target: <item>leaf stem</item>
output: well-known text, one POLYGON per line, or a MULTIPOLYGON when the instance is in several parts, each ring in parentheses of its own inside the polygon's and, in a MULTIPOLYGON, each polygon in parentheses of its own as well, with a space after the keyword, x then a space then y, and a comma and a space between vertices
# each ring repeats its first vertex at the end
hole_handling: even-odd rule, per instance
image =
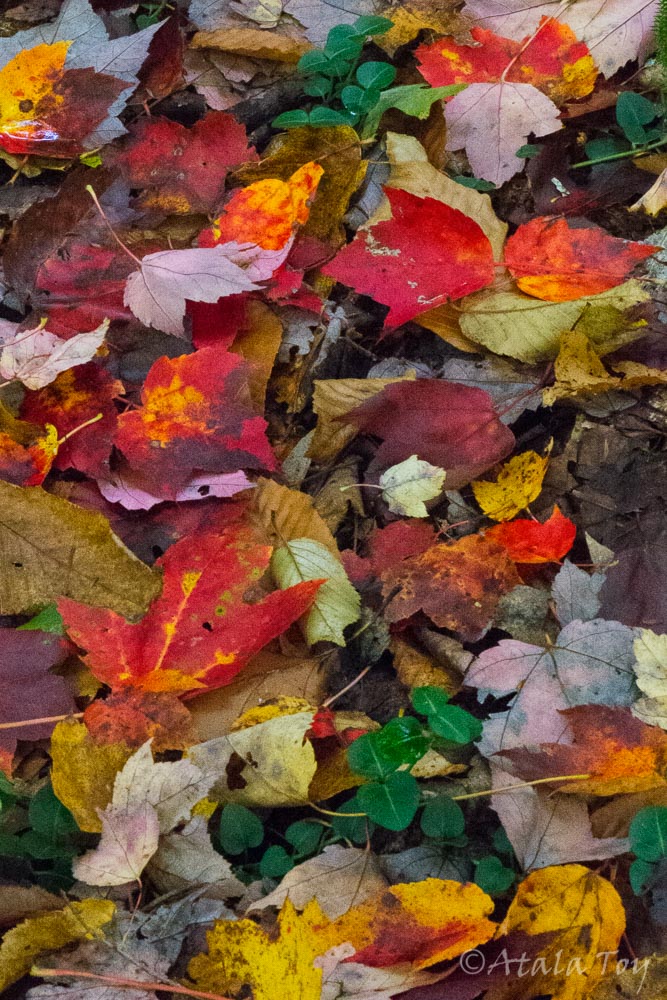
POLYGON ((84 713, 79 712, 47 717, 35 718, 24 720, 0 723, 0 730, 5 730, 38 724, 55 723, 72 718, 81 718, 84 713))
POLYGON ((74 428, 57 441, 59 447, 60 446, 72 437, 87 427, 97 422, 103 418, 104 414, 100 411, 98 414, 74 428))
POLYGON ((137 989, 144 991, 149 989, 176 994, 181 994, 202 1000, 231 1000, 218 994, 191 989, 185 986, 121 978, 77 970, 59 969, 45 969, 37 967, 32 967, 30 974, 36 977, 46 978, 51 977, 70 977, 80 979, 89 979, 110 984, 118 988, 137 989))
POLYGON ((667 144, 667 135, 661 139, 649 144, 638 150, 632 149, 594 159, 585 160, 570 166, 570 169, 577 169, 627 158, 638 157, 645 155, 651 151, 667 144))
POLYGON ((580 781, 591 779, 591 774, 578 774, 576 775, 563 775, 538 779, 497 788, 493 788, 481 791, 454 796, 451 797, 453 801, 458 801, 490 796, 513 791, 517 789, 555 782, 580 781))
POLYGON ((91 197, 97 209, 105 223, 112 237, 125 253, 141 268, 141 259, 131 252, 129 248, 122 242, 113 229, 102 207, 94 190, 91 185, 86 185, 86 190, 91 197))

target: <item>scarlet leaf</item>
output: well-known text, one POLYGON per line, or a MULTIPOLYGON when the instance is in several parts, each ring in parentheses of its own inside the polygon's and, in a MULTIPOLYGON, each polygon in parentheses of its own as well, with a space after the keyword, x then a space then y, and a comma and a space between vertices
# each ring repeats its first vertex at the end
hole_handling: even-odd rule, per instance
POLYGON ((556 505, 552 514, 546 522, 542 523, 533 520, 521 519, 496 525, 486 531, 485 535, 504 548, 516 563, 541 563, 561 560, 572 547, 576 534, 576 525, 559 511, 556 505))
POLYGON ((461 212, 435 199, 418 197, 400 189, 387 188, 385 192, 391 206, 392 218, 357 233, 353 242, 342 249, 334 259, 322 269, 324 273, 391 307, 384 324, 396 328, 419 314, 450 300, 459 299, 492 283, 494 275, 493 254, 490 242, 479 225, 461 212))
POLYGON ((248 141, 244 127, 229 114, 212 111, 189 129, 173 121, 157 117, 145 119, 132 132, 130 141, 116 161, 132 188, 143 190, 137 201, 139 206, 168 214, 209 213, 218 208, 223 195, 227 170, 245 161, 258 159, 248 141))
POLYGON ((266 424, 262 417, 253 415, 247 383, 248 365, 238 356, 210 347, 174 359, 160 358, 151 368, 144 383, 141 408, 122 414, 114 441, 132 469, 140 474, 155 495, 171 498, 188 485, 195 472, 210 473, 236 472, 241 468, 274 468, 275 460, 265 435, 266 424))
POLYGON ((522 291, 539 299, 556 302, 566 301, 603 292, 622 283, 636 265, 656 252, 659 247, 622 240, 611 236, 598 227, 576 229, 563 218, 539 217, 519 227, 516 232, 507 242, 505 250, 505 262, 522 291))
POLYGON ((186 538, 172 546, 158 562, 164 573, 163 592, 136 626, 111 611, 95 609, 64 598, 58 605, 70 635, 87 653, 85 660, 94 676, 115 689, 133 687, 152 692, 194 693, 226 685, 243 667, 250 657, 307 611, 322 581, 310 581, 269 595, 254 604, 244 603, 244 594, 268 567, 272 548, 259 543, 252 529, 237 525, 218 533, 186 538))
POLYGON ((459 83, 497 82, 502 79, 514 83, 530 84, 541 90, 556 103, 585 96, 593 90, 597 73, 596 67, 585 43, 578 40, 571 28, 552 18, 543 18, 537 31, 521 40, 506 39, 486 28, 474 27, 471 31, 475 46, 460 44, 450 35, 417 49, 421 75, 434 87, 459 83))
POLYGON ((497 417, 490 395, 482 390, 435 379, 421 379, 413 382, 398 382, 388 386, 376 395, 345 415, 345 422, 354 423, 361 431, 384 438, 370 467, 371 472, 397 464, 415 454, 420 458, 445 470, 447 487, 456 490, 508 455, 514 444, 514 435, 497 417))
POLYGON ((481 636, 491 620, 499 599, 521 582, 512 562, 500 546, 478 535, 469 535, 453 543, 435 545, 418 555, 405 559, 382 575, 383 593, 388 601, 393 594, 384 614, 390 622, 402 620, 422 610, 436 625, 459 632, 466 640, 474 641, 481 636))

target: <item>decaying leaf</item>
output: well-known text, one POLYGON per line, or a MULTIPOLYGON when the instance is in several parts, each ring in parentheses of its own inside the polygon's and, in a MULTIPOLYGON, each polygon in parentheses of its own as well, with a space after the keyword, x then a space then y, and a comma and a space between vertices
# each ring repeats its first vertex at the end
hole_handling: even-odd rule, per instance
POLYGON ((475 481, 471 484, 475 498, 486 515, 496 521, 509 521, 526 508, 539 496, 548 464, 548 455, 543 457, 531 450, 514 457, 504 464, 495 482, 475 481))

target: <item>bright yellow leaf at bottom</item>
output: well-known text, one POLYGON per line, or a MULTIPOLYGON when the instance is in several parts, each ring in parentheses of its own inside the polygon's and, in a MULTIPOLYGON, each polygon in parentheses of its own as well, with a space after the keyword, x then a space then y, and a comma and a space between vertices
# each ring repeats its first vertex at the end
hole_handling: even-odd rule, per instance
POLYGON ((278 935, 274 940, 255 922, 247 919, 236 921, 218 921, 212 931, 207 933, 208 953, 197 956, 190 961, 188 972, 198 989, 227 996, 234 996, 244 987, 250 987, 254 1000, 321 1000, 322 970, 314 967, 313 960, 315 955, 311 930, 303 918, 299 917, 292 903, 287 898, 278 917, 278 935))
POLYGON ((77 940, 90 939, 98 936, 101 927, 110 921, 115 911, 115 905, 111 900, 87 899, 80 902, 74 902, 63 909, 27 919, 4 935, 0 948, 0 992, 29 972, 34 960, 41 952, 57 950, 77 940))
POLYGON ((581 865, 571 864, 544 868, 529 875, 520 885, 500 930, 505 935, 516 932, 534 935, 551 932, 555 936, 538 954, 523 979, 512 978, 487 994, 487 1000, 524 1000, 543 994, 551 995, 554 1000, 582 1000, 614 966, 615 954, 625 927, 625 913, 620 897, 610 882, 581 865))

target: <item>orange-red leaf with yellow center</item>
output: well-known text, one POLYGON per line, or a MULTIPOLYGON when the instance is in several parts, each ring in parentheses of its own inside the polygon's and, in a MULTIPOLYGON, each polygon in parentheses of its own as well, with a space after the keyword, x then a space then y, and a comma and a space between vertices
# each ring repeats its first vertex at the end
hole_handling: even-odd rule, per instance
POLYGON ((249 365, 239 356, 214 347, 205 347, 195 353, 171 359, 162 357, 153 364, 145 380, 142 392, 143 407, 120 415, 114 443, 124 455, 130 467, 141 475, 155 495, 173 499, 190 481, 195 473, 225 473, 247 468, 274 468, 275 460, 265 433, 266 421, 254 413, 248 383, 249 365))
POLYGON ((57 604, 70 637, 86 652, 85 661, 94 676, 114 689, 132 687, 152 692, 196 693, 228 684, 256 652, 286 629, 309 608, 322 581, 309 581, 269 595, 251 605, 243 596, 260 579, 269 564, 272 548, 262 543, 251 528, 237 524, 218 532, 186 537, 171 547, 157 564, 164 571, 164 589, 141 621, 133 625, 115 613, 64 599, 57 604))
POLYGON ((552 18, 545 17, 532 37, 528 36, 520 41, 496 35, 493 31, 479 27, 473 27, 470 33, 476 45, 459 44, 453 36, 447 36, 427 45, 420 46, 416 53, 420 63, 420 72, 433 87, 461 83, 474 83, 506 81, 534 85, 558 104, 566 100, 584 97, 593 90, 598 71, 586 44, 578 40, 571 28, 552 18))
POLYGON ((316 192, 324 169, 314 161, 301 166, 287 181, 276 179, 263 179, 234 192, 221 215, 210 228, 204 230, 199 237, 199 246, 209 247, 230 242, 252 243, 267 250, 279 250, 286 246, 298 226, 304 224, 308 218, 310 203, 316 192))
POLYGON ((0 147, 13 154, 36 154, 47 157, 70 158, 83 151, 83 142, 105 118, 114 101, 128 86, 127 82, 91 69, 64 69, 70 41, 60 41, 50 45, 44 44, 20 52, 0 70, 0 147))
POLYGON ((48 422, 44 428, 36 424, 16 419, 6 408, 0 405, 0 479, 21 486, 37 486, 41 484, 48 473, 58 450, 58 434, 56 428, 48 422))
POLYGON ((572 547, 576 534, 576 525, 559 511, 556 505, 552 514, 544 524, 536 520, 520 519, 496 525, 486 530, 485 537, 503 547, 516 563, 541 563, 561 560, 572 547))
POLYGON ((536 218, 520 226, 505 246, 505 262, 523 292, 539 299, 556 302, 567 301, 603 292, 622 283, 637 264, 658 251, 660 247, 620 239, 612 236, 599 227, 575 228, 566 219, 545 216, 536 218))
POLYGON ((667 769, 667 734, 660 728, 647 725, 633 716, 629 708, 600 705, 582 705, 559 712, 569 725, 574 740, 572 744, 554 743, 542 744, 538 750, 516 749, 501 752, 513 773, 527 781, 570 774, 590 774, 590 780, 566 782, 552 786, 559 791, 604 796, 640 792, 665 785, 665 773, 667 769))

